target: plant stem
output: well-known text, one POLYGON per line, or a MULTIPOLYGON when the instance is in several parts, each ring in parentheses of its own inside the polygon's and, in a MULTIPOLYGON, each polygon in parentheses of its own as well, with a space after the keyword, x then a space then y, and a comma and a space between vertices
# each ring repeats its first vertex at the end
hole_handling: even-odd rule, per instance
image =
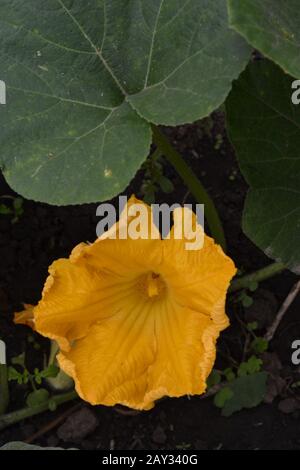
POLYGON ((272 340, 281 321, 288 310, 290 306, 298 295, 299 295, 300 289, 300 281, 298 281, 293 287, 282 305, 275 318, 275 319, 269 328, 265 336, 265 339, 269 342, 272 340))
POLYGON ((9 397, 8 378, 8 373, 7 366, 4 364, 0 364, 0 415, 4 413, 5 412, 9 402, 9 397))
POLYGON ((33 390, 34 391, 38 390, 37 389, 33 376, 29 373, 25 367, 25 372, 28 372, 29 384, 30 383, 33 390))
POLYGON ((195 198, 198 203, 204 204, 205 208, 205 216, 212 235, 216 242, 221 245, 224 251, 226 250, 226 241, 222 225, 218 213, 212 200, 200 181, 195 174, 182 157, 174 148, 163 134, 155 125, 152 126, 153 136, 153 141, 157 147, 172 165, 176 170, 195 198))
MULTIPOLYGON (((51 388, 54 392, 59 393, 66 392, 74 388, 74 383, 73 379, 66 374, 61 368, 56 377, 50 377, 46 378, 46 382, 51 388)), ((50 347, 50 353, 49 355, 48 366, 55 364, 54 365, 58 366, 56 357, 59 351, 59 347, 55 340, 51 340, 50 347)))
POLYGON ((44 412, 49 409, 49 402, 53 402, 58 406, 69 401, 70 401, 75 399, 79 397, 75 391, 72 391, 67 393, 53 396, 46 402, 41 404, 34 407, 26 407, 22 409, 9 413, 0 417, 0 431, 26 418, 31 417, 44 412))
POLYGON ((234 292, 245 288, 246 289, 254 282, 259 282, 267 279, 281 272, 287 267, 284 263, 276 262, 272 264, 253 273, 233 280, 229 289, 229 293, 234 292))

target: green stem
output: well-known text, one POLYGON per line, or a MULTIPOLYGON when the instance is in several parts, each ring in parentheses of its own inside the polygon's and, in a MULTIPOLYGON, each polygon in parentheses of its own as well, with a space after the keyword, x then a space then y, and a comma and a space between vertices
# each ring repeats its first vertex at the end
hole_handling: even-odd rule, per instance
POLYGON ((48 366, 57 364, 56 363, 56 357, 59 352, 59 347, 56 341, 52 340, 51 339, 50 346, 50 350, 48 362, 48 366))
POLYGON ((38 390, 37 389, 36 384, 35 386, 35 381, 33 377, 27 370, 25 367, 24 370, 26 372, 28 372, 29 384, 30 383, 33 390, 34 391, 38 390))
POLYGON ((216 242, 220 244, 225 252, 226 248, 226 241, 222 225, 218 213, 212 200, 196 175, 181 156, 174 148, 163 134, 155 125, 152 126, 153 136, 153 140, 156 146, 174 167, 195 198, 198 203, 204 204, 205 208, 205 215, 212 235, 216 242))
MULTIPOLYGON (((56 377, 52 377, 46 378, 46 382, 52 389, 54 391, 58 393, 62 392, 66 392, 74 388, 74 383, 73 379, 66 374, 61 368, 56 377)), ((58 366, 56 357, 59 351, 59 347, 55 340, 51 340, 49 359, 48 362, 48 366, 53 364, 58 366)))
POLYGON ((233 280, 229 289, 229 293, 234 292, 242 289, 247 288, 254 282, 259 282, 267 279, 283 271, 287 266, 282 263, 276 262, 272 264, 253 273, 233 280))
POLYGON ((75 399, 79 397, 75 391, 72 391, 67 393, 53 396, 46 402, 41 404, 34 407, 27 407, 7 414, 0 417, 0 431, 10 426, 11 425, 21 421, 25 419, 47 411, 49 408, 49 402, 54 403, 58 406, 69 401, 70 401, 75 399))
POLYGON ((4 413, 5 412, 9 402, 9 397, 8 378, 8 370, 6 365, 2 364, 0 364, 0 415, 4 413))

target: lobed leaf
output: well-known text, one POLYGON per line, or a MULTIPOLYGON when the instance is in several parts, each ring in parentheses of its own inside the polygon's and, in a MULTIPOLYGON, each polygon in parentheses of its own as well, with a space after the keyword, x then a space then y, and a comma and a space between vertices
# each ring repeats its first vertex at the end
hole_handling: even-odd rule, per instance
POLYGON ((251 45, 258 49, 266 56, 270 58, 283 68, 287 73, 300 78, 300 63, 299 59, 300 51, 300 15, 299 0, 228 0, 230 22, 234 29, 245 37, 251 45))
POLYGON ((260 372, 250 375, 246 375, 238 378, 234 381, 230 383, 228 387, 231 392, 231 397, 224 401, 222 408, 222 415, 226 417, 232 416, 232 414, 245 408, 253 408, 259 405, 263 401, 266 391, 266 386, 268 374, 265 372, 260 372))
POLYGON ((223 102, 229 92, 232 80, 238 76, 248 60, 250 49, 242 38, 228 28, 226 1, 221 0, 120 0, 0 0, 0 71, 7 88, 7 105, 0 105, 0 166, 9 184, 27 198, 55 204, 71 204, 107 200, 124 190, 148 154, 151 141, 150 123, 174 125, 193 121, 209 114, 223 102))
POLYGON ((246 199, 243 218, 243 229, 247 236, 269 256, 288 265, 290 269, 296 273, 300 273, 300 147, 300 107, 293 104, 291 100, 293 78, 287 75, 276 65, 268 61, 259 61, 251 64, 234 85, 226 104, 229 133, 236 150, 242 172, 251 188, 246 199))

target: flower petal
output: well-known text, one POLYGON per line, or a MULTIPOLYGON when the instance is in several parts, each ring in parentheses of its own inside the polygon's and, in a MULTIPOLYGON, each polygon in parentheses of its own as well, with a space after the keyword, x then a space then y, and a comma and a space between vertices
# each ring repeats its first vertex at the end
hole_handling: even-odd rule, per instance
MULTIPOLYGON (((155 400, 163 395, 157 397, 157 391, 171 397, 177 397, 185 395, 203 394, 206 389, 206 380, 214 364, 216 353, 216 341, 221 330, 228 325, 228 321, 221 326, 212 319, 194 310, 177 305, 171 302, 166 302, 164 310, 161 315, 157 317, 156 331, 157 343, 156 359, 149 371, 149 383, 153 386, 148 390, 147 399, 155 400)), ((224 299, 223 304, 219 303, 214 309, 224 315, 224 299)))
MULTIPOLYGON (((204 234, 203 229, 196 221, 196 217, 192 212, 193 222, 193 230, 199 232, 199 239, 203 238, 203 244, 202 248, 194 250, 188 250, 186 244, 191 240, 185 237, 181 239, 175 239, 176 221, 181 222, 182 218, 178 218, 174 217, 174 226, 170 233, 170 238, 163 240, 163 262, 160 271, 161 275, 167 279, 169 287, 177 301, 182 305, 203 313, 210 316, 215 304, 220 300, 224 298, 232 278, 236 274, 236 269, 233 262, 229 257, 225 255, 222 249, 219 245, 215 244, 213 239, 204 234)), ((224 324, 227 324, 227 319, 224 312, 224 324)), ((178 213, 183 209, 179 208, 174 211, 178 213)), ((184 211, 190 211, 186 207, 184 211)))
POLYGON ((35 310, 36 327, 41 334, 57 341, 61 349, 68 350, 72 341, 84 337, 91 325, 100 320, 114 315, 122 309, 131 308, 135 299, 134 286, 138 277, 149 270, 149 263, 155 268, 160 265, 162 257, 162 248, 159 233, 153 222, 150 207, 132 196, 122 213, 121 219, 110 231, 110 237, 115 229, 115 233, 119 236, 120 228, 135 221, 139 213, 135 209, 142 210, 149 223, 142 226, 142 234, 143 238, 134 240, 130 238, 118 240, 109 238, 105 235, 90 245, 82 243, 75 247, 69 259, 62 259, 53 263, 49 270, 50 275, 47 280, 44 288, 42 298, 35 310), (129 212, 128 221, 125 215, 129 212))
MULTIPOLYGON (((176 239, 176 231, 184 220, 176 215, 186 209, 177 209, 174 224, 169 241, 151 237, 149 231, 153 225, 151 209, 143 205, 148 222, 146 229, 141 227, 142 238, 113 239, 103 235, 92 245, 80 244, 73 251, 69 259, 58 260, 49 268, 50 275, 46 282, 41 301, 34 309, 35 327, 42 334, 57 341, 61 349, 58 360, 63 370, 74 378, 77 390, 81 397, 93 404, 114 405, 118 403, 137 409, 150 409, 156 400, 166 395, 175 397, 187 394, 199 394, 205 391, 207 378, 215 361, 216 341, 219 334, 228 324, 225 308, 226 292, 235 270, 234 264, 210 238, 204 235, 203 229, 196 222, 195 217, 191 212, 192 230, 201 237, 203 248, 196 250, 188 250, 185 242, 191 242, 191 233, 185 233, 183 239, 176 239)), ((122 215, 120 221, 110 232, 118 236, 129 228, 125 223, 126 215, 122 215)), ((137 200, 132 197, 128 203, 129 223, 137 221, 134 211, 137 200)))
POLYGON ((121 213, 120 220, 113 227, 97 239, 95 243, 86 248, 85 253, 85 262, 97 268, 109 270, 120 275, 127 275, 129 271, 133 271, 144 272, 145 268, 148 269, 152 263, 154 267, 161 263, 162 250, 160 233, 153 221, 153 216, 151 207, 132 195, 121 213), (136 228, 139 233, 139 238, 133 238, 136 228), (142 213, 143 218, 139 218, 140 213, 142 213))
POLYGON ((34 310, 36 330, 41 334, 57 341, 61 349, 68 350, 72 341, 84 337, 91 326, 98 321, 113 316, 121 310, 126 311, 135 303, 136 293, 135 287, 136 281, 133 275, 126 277, 117 276, 112 273, 94 269, 89 264, 74 263, 70 260, 57 260, 50 269, 50 276, 53 280, 51 288, 44 291, 42 299, 34 310))
POLYGON ((33 329, 35 329, 34 312, 34 305, 26 304, 24 304, 25 309, 23 311, 15 313, 14 316, 14 323, 17 324, 23 324, 27 326, 29 326, 33 329))
POLYGON ((155 239, 159 240, 161 238, 159 230, 154 223, 154 219, 152 209, 149 205, 138 199, 133 194, 125 205, 121 213, 119 221, 115 224, 96 241, 101 241, 108 238, 115 239, 124 239, 133 238, 129 236, 130 225, 138 231, 141 239, 155 239))
MULTIPOLYGON (((137 409, 149 409, 153 407, 156 400, 166 396, 176 397, 203 393, 206 388, 206 379, 212 368, 215 358, 215 343, 220 331, 219 325, 207 317, 199 313, 172 303, 168 297, 163 300, 148 304, 138 303, 129 315, 120 314, 97 324, 92 327, 85 338, 75 342, 70 351, 61 353, 58 359, 62 369, 74 378, 77 392, 85 400, 93 404, 101 404, 109 406, 120 404, 137 409)), ((223 303, 215 308, 224 313, 224 298, 223 303)))
POLYGON ((76 390, 83 399, 93 404, 102 404, 110 406, 119 403, 137 409, 150 409, 153 405, 152 401, 145 403, 145 395, 147 391, 147 379, 149 366, 155 359, 155 341, 154 328, 155 320, 150 308, 150 304, 145 304, 141 301, 129 312, 122 312, 111 318, 98 323, 91 328, 87 336, 74 344, 69 352, 63 352, 58 357, 58 361, 62 369, 75 380, 76 390))

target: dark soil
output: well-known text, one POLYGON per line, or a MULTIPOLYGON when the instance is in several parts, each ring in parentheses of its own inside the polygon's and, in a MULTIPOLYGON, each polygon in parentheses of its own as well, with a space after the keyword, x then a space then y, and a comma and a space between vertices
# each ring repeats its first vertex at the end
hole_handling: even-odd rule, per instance
MULTIPOLYGON (((278 410, 278 399, 270 405, 265 404, 251 410, 242 411, 229 418, 223 418, 211 399, 203 399, 197 398, 165 399, 158 403, 153 411, 129 415, 111 408, 99 407, 91 408, 97 419, 96 429, 83 439, 64 442, 58 426, 35 440, 36 444, 89 449, 296 449, 300 449, 299 410, 287 415, 278 410)), ((48 342, 34 334, 38 347, 27 339, 33 335, 29 328, 14 325, 12 321, 13 312, 22 309, 22 303, 35 303, 39 300, 49 264, 58 257, 67 257, 74 246, 81 241, 94 241, 97 220, 95 204, 67 207, 55 207, 24 200, 24 212, 16 223, 12 223, 12 216, 0 214, 0 337, 6 341, 9 358, 15 357, 25 350, 28 367, 32 370, 36 365, 40 366, 48 347, 48 342)), ((241 229, 241 214, 247 187, 238 169, 232 148, 223 133, 223 115, 214 115, 214 121, 208 120, 203 123, 165 130, 169 137, 191 165, 213 198, 222 218, 228 243, 228 252, 239 268, 248 273, 271 263, 269 259, 246 238, 241 229)), ((298 372, 291 364, 291 342, 300 337, 300 319, 298 315, 300 304, 299 297, 288 311, 271 345, 271 349, 276 352, 283 364, 286 376, 297 377, 298 372)), ((232 324, 220 340, 218 365, 226 367, 228 354, 240 361, 243 346, 237 312, 247 322, 247 311, 229 301, 228 311, 232 324)), ((53 412, 48 412, 14 426, 0 433, 0 444, 13 440, 30 440, 32 436, 75 405, 70 402, 53 412)), ((275 305, 280 306, 296 279, 291 273, 285 272, 261 285, 275 300, 275 305)), ((166 166, 166 174, 173 180, 176 190, 170 195, 158 194, 157 202, 195 202, 171 167, 166 166)), ((26 389, 13 383, 10 390, 11 394, 10 411, 23 407, 26 389)), ((135 192, 139 197, 143 172, 139 172, 127 193, 135 192)), ((14 195, 0 176, 0 195, 14 195)), ((258 302, 260 311, 255 313, 264 317, 264 303, 258 302)))

